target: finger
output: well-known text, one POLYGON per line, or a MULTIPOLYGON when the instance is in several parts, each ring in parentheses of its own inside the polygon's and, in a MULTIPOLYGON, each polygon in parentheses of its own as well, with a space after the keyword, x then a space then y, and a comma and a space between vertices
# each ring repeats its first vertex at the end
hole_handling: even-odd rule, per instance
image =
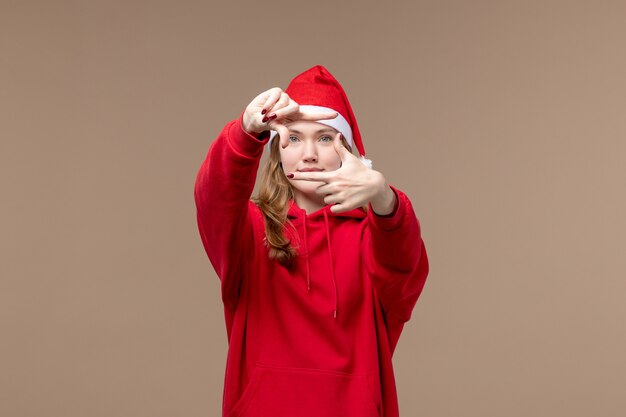
POLYGON ((324 183, 316 188, 315 192, 320 195, 330 195, 334 193, 334 188, 332 184, 328 183, 324 183))
POLYGON ((340 157, 342 162, 344 160, 343 151, 342 153, 341 148, 343 148, 343 144, 341 142, 341 133, 337 132, 334 137, 333 144, 336 151, 340 157))
POLYGON ((336 195, 330 194, 323 198, 324 203, 327 204, 331 204, 340 203, 341 201, 336 195))
POLYGON ((273 114, 277 114, 275 119, 280 119, 293 113, 297 113, 299 106, 296 102, 288 98, 289 102, 286 106, 281 106, 281 108, 275 106, 275 108, 271 110, 273 114), (274 110, 277 109, 279 110, 274 110))
POLYGON ((282 91, 279 87, 275 87, 269 90, 268 89, 269 95, 262 107, 262 114, 265 114, 270 111, 280 97, 281 97, 282 91))
POLYGON ((275 136, 273 140, 279 140, 281 144, 283 140, 282 125, 279 121, 273 119, 265 122, 264 122, 269 130, 272 130, 277 132, 277 136, 275 136), (278 139, 277 138, 278 135, 278 139))
POLYGON ((272 108, 272 109, 268 111, 268 114, 274 113, 281 109, 285 107, 289 104, 291 100, 289 96, 285 93, 282 93, 279 99, 276 103, 272 108))
POLYGON ((256 96, 253 100, 254 103, 261 107, 267 102, 267 100, 271 94, 271 90, 267 90, 262 92, 256 96))
POLYGON ((299 172, 298 171, 290 173, 291 177, 290 178, 294 180, 315 181, 322 181, 326 182, 330 180, 334 176, 333 172, 314 171, 310 172, 299 172))
POLYGON ((333 141, 334 147, 336 151, 340 157, 342 162, 343 162, 351 155, 353 156, 350 152, 343 144, 341 140, 342 136, 342 135, 339 131, 335 136, 333 141))
POLYGON ((337 112, 312 113, 300 112, 299 117, 302 120, 319 121, 317 120, 333 119, 337 117, 339 113, 337 112))
POLYGON ((271 108, 267 110, 267 112, 265 115, 266 119, 267 118, 271 117, 273 121, 274 120, 278 119, 278 115, 275 115, 277 111, 283 108, 289 104, 290 99, 287 95, 283 93, 280 97, 280 98, 271 108))
POLYGON ((287 127, 279 123, 273 123, 273 130, 277 131, 278 133, 279 138, 280 142, 280 146, 284 149, 285 148, 289 145, 289 131, 287 127))
POLYGON ((330 207, 330 211, 334 213, 340 213, 348 211, 352 209, 352 207, 351 207, 344 202, 343 203, 335 204, 330 207))

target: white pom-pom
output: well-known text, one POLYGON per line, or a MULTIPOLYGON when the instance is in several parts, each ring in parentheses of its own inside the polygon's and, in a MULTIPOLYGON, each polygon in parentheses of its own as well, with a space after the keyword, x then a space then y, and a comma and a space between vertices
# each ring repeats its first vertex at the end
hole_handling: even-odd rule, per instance
POLYGON ((373 169, 373 165, 372 160, 365 158, 362 154, 360 157, 360 161, 370 169, 373 169))

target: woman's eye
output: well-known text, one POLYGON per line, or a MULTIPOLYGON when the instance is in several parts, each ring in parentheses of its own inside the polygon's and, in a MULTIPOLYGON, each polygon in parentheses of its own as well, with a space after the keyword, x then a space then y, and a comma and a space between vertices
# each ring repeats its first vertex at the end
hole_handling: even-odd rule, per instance
POLYGON ((289 136, 289 141, 292 142, 293 142, 298 139, 297 137, 292 135, 293 136, 289 136), (295 140, 292 140, 293 139, 295 140))
POLYGON ((323 139, 329 139, 325 141, 327 142, 332 141, 332 138, 328 136, 324 136, 319 139, 323 141, 325 140, 323 139))

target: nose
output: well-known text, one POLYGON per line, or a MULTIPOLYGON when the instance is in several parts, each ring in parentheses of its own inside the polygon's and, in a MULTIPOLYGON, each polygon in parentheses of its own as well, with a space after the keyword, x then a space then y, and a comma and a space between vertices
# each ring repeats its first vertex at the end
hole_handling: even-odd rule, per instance
POLYGON ((318 157, 316 144, 312 141, 305 141, 305 145, 304 143, 302 158, 304 162, 305 161, 316 162, 318 157))

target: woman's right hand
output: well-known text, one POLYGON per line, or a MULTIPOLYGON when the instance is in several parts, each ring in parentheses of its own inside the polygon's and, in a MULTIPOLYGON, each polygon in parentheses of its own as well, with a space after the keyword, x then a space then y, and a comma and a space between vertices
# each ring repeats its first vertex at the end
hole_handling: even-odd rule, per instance
POLYGON ((243 128, 249 133, 253 135, 257 135, 266 130, 273 130, 277 131, 280 138, 280 144, 282 148, 288 147, 289 139, 289 132, 285 124, 298 120, 316 121, 320 120, 337 118, 338 113, 334 111, 324 113, 314 114, 305 113, 300 111, 299 104, 290 98, 283 90, 278 87, 274 87, 257 95, 246 108, 243 117, 243 128))

